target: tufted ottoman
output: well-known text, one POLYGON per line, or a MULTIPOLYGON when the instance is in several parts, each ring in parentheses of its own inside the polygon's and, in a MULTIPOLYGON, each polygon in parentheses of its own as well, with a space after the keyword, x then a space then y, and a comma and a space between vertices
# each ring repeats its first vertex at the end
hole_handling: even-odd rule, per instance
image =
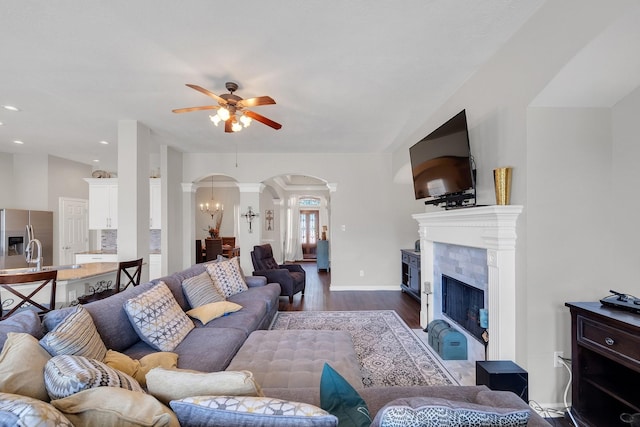
POLYGON ((355 388, 363 388, 360 366, 350 334, 340 331, 294 330, 274 330, 268 331, 260 330, 252 332, 232 360, 226 370, 247 370, 253 373, 255 379, 262 388, 280 388, 319 387, 322 370, 326 361, 338 372, 355 388))

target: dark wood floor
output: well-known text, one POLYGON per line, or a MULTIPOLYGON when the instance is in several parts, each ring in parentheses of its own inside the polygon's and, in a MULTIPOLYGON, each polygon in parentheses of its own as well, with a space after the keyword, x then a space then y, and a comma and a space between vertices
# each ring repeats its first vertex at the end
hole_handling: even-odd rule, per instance
POLYGON ((420 305, 415 299, 404 293, 399 291, 330 291, 329 287, 331 279, 331 273, 317 270, 315 262, 300 262, 306 272, 306 286, 304 298, 299 294, 295 295, 293 304, 290 305, 287 297, 280 297, 279 311, 346 311, 369 310, 394 310, 405 322, 412 329, 420 328, 419 319, 420 305))

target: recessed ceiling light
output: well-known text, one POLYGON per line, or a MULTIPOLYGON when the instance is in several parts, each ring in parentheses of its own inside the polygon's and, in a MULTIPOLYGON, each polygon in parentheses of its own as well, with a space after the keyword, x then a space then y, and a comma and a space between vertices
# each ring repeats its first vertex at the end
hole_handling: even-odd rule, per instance
POLYGON ((0 122, 0 126, 3 126, 5 124, 2 122, 0 122))
POLYGON ((99 140, 99 143, 105 145, 109 145, 109 142, 105 140, 101 140, 100 142, 99 140))
POLYGON ((98 163, 100 160, 99 159, 95 159, 92 161, 98 163))
POLYGON ((7 110, 14 111, 20 111, 20 109, 14 106, 8 105, 3 105, 3 108, 7 110))
POLYGON ((19 140, 14 140, 13 142, 16 144, 20 144, 20 145, 24 144, 24 142, 19 140))

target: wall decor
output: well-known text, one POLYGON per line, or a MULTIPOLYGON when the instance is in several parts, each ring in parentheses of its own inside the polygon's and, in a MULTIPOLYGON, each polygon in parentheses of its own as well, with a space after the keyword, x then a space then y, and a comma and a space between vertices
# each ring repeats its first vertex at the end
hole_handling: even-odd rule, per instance
POLYGON ((273 231, 274 229, 274 211, 270 209, 266 209, 268 210, 265 210, 265 231, 273 231))

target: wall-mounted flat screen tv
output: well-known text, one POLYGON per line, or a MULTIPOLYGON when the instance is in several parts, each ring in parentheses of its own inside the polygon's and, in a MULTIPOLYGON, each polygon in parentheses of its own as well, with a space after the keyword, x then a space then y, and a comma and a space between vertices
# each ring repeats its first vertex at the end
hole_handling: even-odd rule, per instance
POLYGON ((410 158, 416 199, 435 198, 445 199, 450 196, 456 195, 474 189, 474 185, 466 116, 465 110, 462 111, 446 122, 410 148, 410 158))

